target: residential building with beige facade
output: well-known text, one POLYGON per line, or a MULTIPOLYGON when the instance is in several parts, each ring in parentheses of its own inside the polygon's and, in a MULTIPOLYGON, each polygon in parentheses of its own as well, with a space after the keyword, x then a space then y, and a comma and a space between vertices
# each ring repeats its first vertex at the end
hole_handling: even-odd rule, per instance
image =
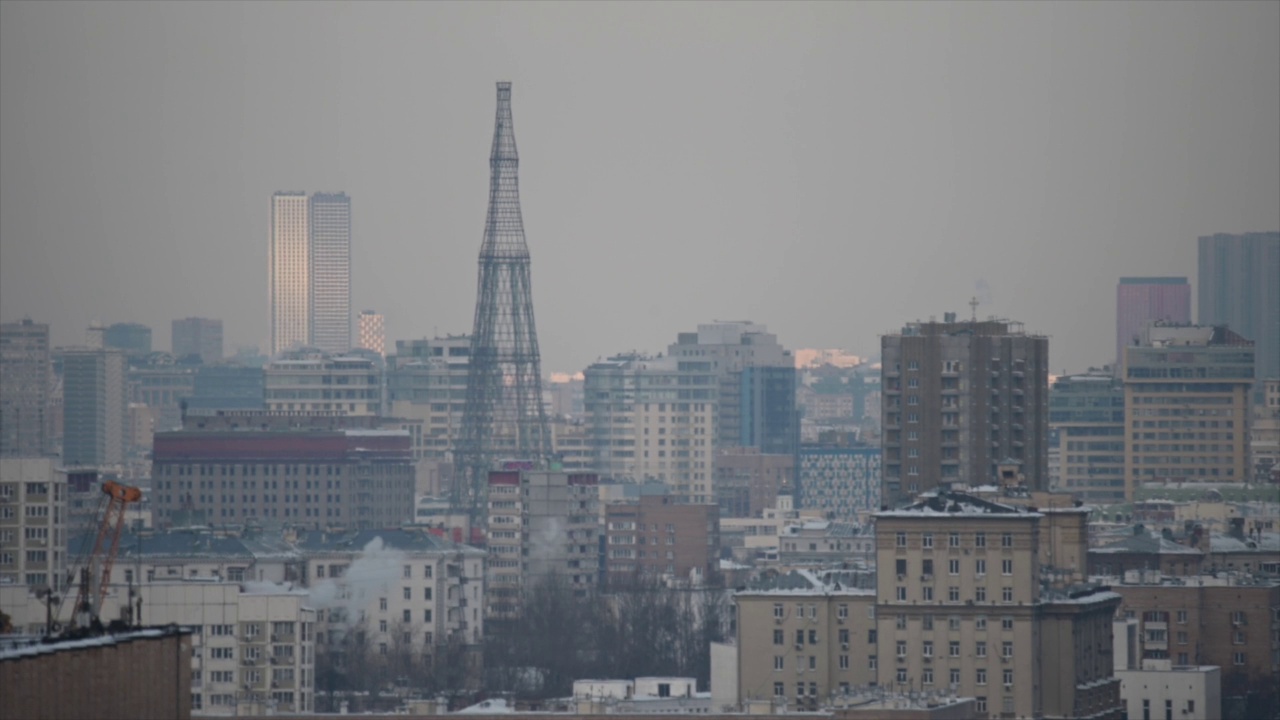
POLYGON ((633 354, 615 357, 591 365, 585 372, 585 420, 595 454, 595 468, 603 477, 638 482, 660 480, 681 502, 702 503, 715 502, 713 449, 716 436, 718 381, 708 362, 633 354))
POLYGON ((0 585, 24 585, 34 589, 42 586, 61 587, 66 563, 67 482, 65 474, 59 473, 52 458, 34 457, 27 458, 3 457, 0 461, 0 585))
MULTIPOLYGON (((1111 667, 1111 619, 1121 599, 1113 593, 1075 584, 1076 573, 1047 572, 1044 547, 1055 534, 1045 513, 957 492, 940 491, 904 508, 876 513, 877 577, 876 618, 879 642, 877 683, 896 689, 952 687, 962 696, 975 698, 979 717, 1120 717, 1119 686, 1111 667)), ((1080 536, 1076 550, 1058 549, 1055 554, 1078 557, 1082 574, 1087 537, 1080 536)), ((1074 526, 1074 514, 1065 525, 1074 526)))
POLYGON ((1155 324, 1144 328, 1142 344, 1125 347, 1123 372, 1125 400, 1125 500, 1133 501, 1135 489, 1147 484, 1192 482, 1209 483, 1244 483, 1253 475, 1249 452, 1251 414, 1249 396, 1254 381, 1254 343, 1224 327, 1155 324))
POLYGON ((877 683, 877 657, 876 598, 873 590, 850 587, 831 576, 824 578, 808 571, 795 571, 735 593, 737 629, 738 702, 744 704, 754 700, 784 701, 794 710, 817 709, 835 696, 877 683))
POLYGON ((314 350, 288 352, 265 368, 265 403, 268 411, 332 412, 347 415, 382 415, 381 373, 372 360, 360 357, 333 356, 314 350))

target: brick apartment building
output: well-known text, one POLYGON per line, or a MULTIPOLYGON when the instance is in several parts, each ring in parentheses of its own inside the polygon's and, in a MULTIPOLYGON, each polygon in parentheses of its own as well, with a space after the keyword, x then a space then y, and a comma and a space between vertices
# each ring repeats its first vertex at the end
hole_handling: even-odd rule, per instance
POLYGON ((605 513, 607 533, 605 567, 607 581, 610 586, 625 586, 645 577, 654 578, 665 576, 697 584, 716 578, 720 551, 719 520, 719 506, 710 504, 677 504, 670 495, 647 495, 633 502, 617 503, 606 506, 605 513))

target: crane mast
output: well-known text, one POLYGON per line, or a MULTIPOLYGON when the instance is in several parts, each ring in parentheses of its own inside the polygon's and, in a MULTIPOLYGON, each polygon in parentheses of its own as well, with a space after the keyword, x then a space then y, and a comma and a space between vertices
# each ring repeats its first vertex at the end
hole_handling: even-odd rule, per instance
POLYGON ((141 489, 107 480, 102 486, 102 491, 107 497, 107 503, 100 521, 92 553, 81 570, 79 588, 73 611, 73 618, 82 618, 85 626, 99 618, 109 583, 111 570, 118 551, 120 537, 122 533, 127 506, 142 499, 141 489))

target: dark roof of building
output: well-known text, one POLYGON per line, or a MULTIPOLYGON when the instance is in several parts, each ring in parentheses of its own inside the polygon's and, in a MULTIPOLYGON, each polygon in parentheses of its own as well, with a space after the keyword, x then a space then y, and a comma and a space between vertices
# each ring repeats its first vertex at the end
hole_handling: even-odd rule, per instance
POLYGON ((465 551, 478 552, 475 548, 455 543, 427 532, 398 529, 367 529, 339 534, 316 530, 300 532, 296 544, 298 549, 305 552, 361 552, 371 542, 381 537, 383 547, 408 552, 432 552, 465 551))
MULTIPOLYGON (((254 555, 239 538, 218 536, 196 529, 179 529, 166 532, 136 534, 129 532, 122 533, 119 543, 119 558, 150 557, 184 557, 217 558, 238 557, 251 559, 254 555)), ((93 547, 95 533, 85 532, 71 538, 69 546, 72 555, 87 554, 93 547)))
POLYGON ((1142 534, 1129 536, 1099 548, 1093 548, 1088 552, 1095 553, 1100 553, 1171 554, 1185 554, 1202 555, 1203 553, 1195 548, 1183 545, 1159 536, 1154 536, 1150 534, 1142 534))

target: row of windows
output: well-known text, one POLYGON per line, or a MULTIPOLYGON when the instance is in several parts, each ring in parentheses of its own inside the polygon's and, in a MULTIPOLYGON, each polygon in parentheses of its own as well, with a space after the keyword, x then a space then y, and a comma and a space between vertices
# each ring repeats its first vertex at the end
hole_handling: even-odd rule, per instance
MULTIPOLYGON (((964 547, 962 533, 956 532, 947 533, 947 547, 952 548, 964 547)), ((927 549, 935 547, 935 534, 931 532, 920 533, 921 547, 927 549)), ((980 548, 987 547, 987 534, 983 532, 974 532, 973 537, 973 547, 980 548)), ((1000 536, 1000 545, 1004 548, 1013 548, 1013 532, 1003 532, 1000 536)), ((901 548, 907 547, 908 532, 900 531, 895 534, 895 546, 901 548)))

